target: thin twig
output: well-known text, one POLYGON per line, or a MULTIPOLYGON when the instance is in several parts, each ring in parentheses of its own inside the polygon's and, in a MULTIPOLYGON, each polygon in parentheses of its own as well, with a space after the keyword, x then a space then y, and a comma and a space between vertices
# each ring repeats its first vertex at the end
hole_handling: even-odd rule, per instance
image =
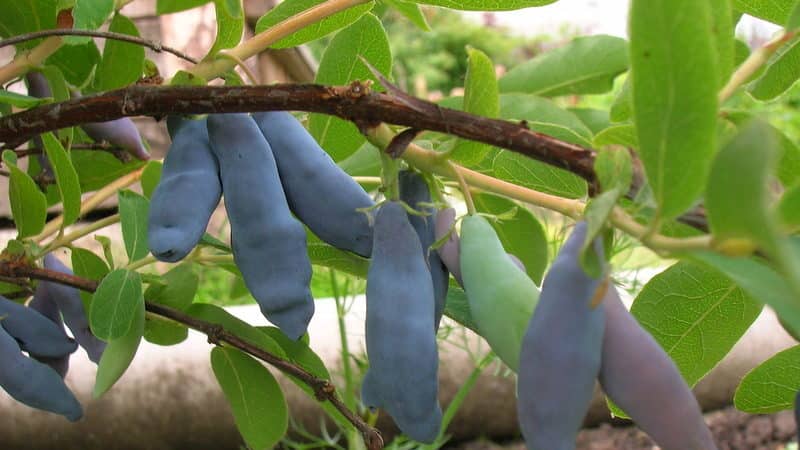
MULTIPOLYGON (((312 389, 318 402, 328 401, 361 433, 369 450, 383 448, 383 441, 379 431, 371 427, 345 405, 337 394, 335 387, 329 380, 319 378, 297 365, 281 358, 243 339, 227 330, 223 326, 195 318, 175 309, 156 303, 145 301, 145 308, 149 312, 177 322, 207 335, 210 343, 217 344, 224 343, 240 350, 266 362, 284 373, 300 380, 312 389)), ((26 278, 49 281, 71 286, 89 292, 94 292, 99 284, 97 281, 48 269, 40 268, 12 261, 2 261, 0 265, 0 276, 15 278, 26 278)))
MULTIPOLYGON (((81 144, 72 144, 69 150, 97 151, 103 151, 111 153, 116 156, 119 153, 128 153, 125 149, 117 146, 113 146, 104 142, 103 143, 81 144)), ((41 147, 30 147, 22 149, 13 149, 5 147, 0 150, 0 152, 8 149, 13 150, 18 158, 26 157, 32 155, 41 154, 45 153, 45 149, 41 147)))
POLYGON ((28 41, 46 37, 57 36, 85 36, 122 41, 146 47, 151 49, 156 52, 167 52, 196 65, 200 60, 187 55, 179 50, 162 44, 158 42, 145 39, 135 36, 120 33, 90 30, 70 29, 65 29, 61 28, 44 30, 18 35, 4 40, 0 40, 0 48, 28 41))

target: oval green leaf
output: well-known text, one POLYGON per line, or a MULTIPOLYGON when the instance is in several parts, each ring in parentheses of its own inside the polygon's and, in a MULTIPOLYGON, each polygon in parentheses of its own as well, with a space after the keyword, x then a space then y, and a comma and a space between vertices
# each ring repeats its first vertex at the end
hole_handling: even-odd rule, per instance
POLYGON ((233 348, 216 347, 211 352, 211 364, 215 375, 231 407, 237 427, 249 448, 256 450, 271 449, 284 435, 288 427, 288 409, 281 389, 276 380, 268 370, 249 356, 233 348))
POLYGON ((676 217, 694 203, 704 187, 707 173, 715 148, 718 78, 716 63, 714 25, 709 3, 692 0, 633 0, 631 4, 630 23, 631 78, 635 121, 639 144, 639 152, 661 216, 665 219, 676 217))
POLYGON ((69 156, 61 144, 52 133, 46 133, 40 136, 45 147, 47 156, 55 174, 56 182, 62 200, 63 214, 63 227, 73 224, 78 218, 80 214, 81 198, 81 191, 78 176, 69 156))
POLYGON ((100 283, 93 297, 89 315, 90 326, 93 334, 99 338, 108 341, 117 339, 127 334, 136 318, 137 311, 143 307, 143 300, 141 280, 139 273, 122 269, 118 269, 109 273, 100 283))
POLYGON ((8 196, 12 214, 17 230, 19 239, 36 235, 44 228, 46 217, 47 200, 33 179, 24 171, 18 168, 16 164, 17 160, 16 155, 12 150, 5 150, 2 155, 3 162, 9 169, 10 175, 9 179, 8 196))
MULTIPOLYGON (((387 35, 379 19, 371 14, 367 14, 352 25, 336 34, 327 48, 321 60, 315 80, 316 83, 330 85, 343 85, 355 80, 371 80, 375 82, 374 87, 379 89, 380 84, 361 60, 362 57, 383 74, 391 74, 392 58, 387 35)), ((309 122, 309 131, 319 143, 330 155, 334 161, 340 161, 354 153, 365 142, 365 138, 352 123, 335 117, 319 114, 311 114, 309 122)))
POLYGON ((795 346, 777 354, 749 372, 742 380, 734 396, 734 403, 737 409, 752 414, 767 414, 794 408, 795 398, 800 388, 800 373, 797 369, 800 365, 800 346, 795 346))
POLYGON ((122 336, 109 341, 98 364, 96 379, 93 394, 93 398, 98 398, 106 392, 120 379, 131 363, 139 347, 144 330, 145 314, 144 301, 137 304, 133 314, 130 329, 122 336))
MULTIPOLYGON (((473 48, 467 48, 468 59, 466 77, 464 86, 465 90, 463 104, 464 111, 490 118, 496 118, 500 111, 498 88, 494 65, 489 57, 481 51, 473 48)), ((481 161, 491 149, 491 145, 459 138, 451 154, 452 159, 465 165, 470 166, 481 161)))
POLYGON ((147 241, 147 228, 149 204, 149 200, 143 196, 128 190, 118 192, 118 197, 119 211, 123 238, 127 254, 130 262, 136 261, 146 256, 149 252, 147 241))
POLYGON ((685 380, 691 387, 717 365, 743 335, 761 312, 762 306, 727 277, 709 267, 688 262, 680 262, 657 275, 647 283, 634 301, 631 312, 645 329, 649 332, 676 363, 685 380))
POLYGON ((624 39, 606 35, 597 35, 577 38, 567 45, 543 54, 515 67, 499 80, 499 85, 501 92, 521 92, 547 96, 595 94, 607 92, 612 89, 614 78, 628 69, 628 45, 624 39))
MULTIPOLYGON (((108 40, 105 44, 102 58, 97 68, 94 86, 95 91, 105 91, 123 87, 134 83, 142 76, 144 65, 144 49, 141 45, 115 40, 108 40)), ((109 31, 139 37, 139 31, 133 22, 122 14, 116 13, 109 27, 109 31)))

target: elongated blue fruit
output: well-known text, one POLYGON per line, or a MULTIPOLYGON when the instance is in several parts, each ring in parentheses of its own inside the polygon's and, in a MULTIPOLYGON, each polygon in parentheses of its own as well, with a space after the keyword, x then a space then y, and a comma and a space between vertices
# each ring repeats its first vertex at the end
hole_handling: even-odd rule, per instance
MULTIPOLYGON (((46 317, 58 327, 66 337, 63 326, 64 326, 62 318, 57 306, 50 296, 43 284, 40 282, 37 286, 32 300, 29 302, 28 307, 35 310, 46 317)), ((37 355, 33 353, 29 355, 36 360, 47 365, 57 372, 63 379, 68 371, 70 355, 66 355, 57 357, 48 357, 37 355)))
POLYGON ((612 286, 607 292, 603 300, 606 313, 606 327, 602 349, 602 364, 598 379, 608 397, 621 408, 664 450, 717 450, 711 434, 704 420, 696 399, 672 360, 650 334, 643 329, 622 303, 616 291, 612 286))
POLYGON ((243 276, 246 286, 259 304, 263 315, 295 341, 305 333, 314 311, 314 303, 310 290, 311 266, 307 251, 305 228, 293 217, 287 203, 270 146, 248 114, 216 114, 208 117, 208 131, 212 147, 218 159, 227 212, 231 225, 231 237, 234 259, 243 276))
POLYGON ((364 189, 342 170, 318 144, 298 120, 286 112, 263 112, 253 114, 253 118, 272 148, 287 200, 292 212, 322 240, 335 247, 366 257, 371 255, 373 230, 366 215, 356 209, 372 207, 374 203, 364 189))
MULTIPOLYGON (((58 283, 44 281, 39 283, 48 296, 58 307, 66 324, 70 329, 77 343, 84 348, 91 361, 98 363, 107 344, 93 335, 90 329, 83 303, 77 289, 58 283)), ((74 275, 72 271, 51 254, 47 254, 44 258, 44 268, 70 275, 74 275)))
POLYGON ((192 120, 179 117, 169 117, 168 128, 172 139, 172 143, 165 158, 160 181, 151 198, 148 222, 148 245, 155 258, 167 262, 175 262, 184 258, 198 243, 206 230, 211 215, 218 205, 222 194, 222 187, 219 174, 219 164, 210 144, 206 127, 206 120, 192 120))
POLYGON ((60 357, 70 354, 76 350, 77 346, 74 340, 69 339, 63 331, 47 318, 36 311, 11 301, 0 295, 0 326, 16 339, 23 351, 46 357, 60 357))
POLYGON ((523 341, 518 376, 518 409, 520 425, 528 448, 532 450, 570 450, 575 448, 575 440, 592 398, 593 390, 601 362, 601 350, 605 321, 603 306, 591 307, 601 283, 601 279, 594 279, 585 274, 579 263, 580 250, 586 235, 586 222, 580 222, 564 245, 544 280, 541 294, 523 341))
MULTIPOLYGON (((456 216, 456 211, 452 208, 444 208, 437 212, 435 220, 435 243, 447 236, 447 240, 436 250, 442 262, 458 283, 463 287, 463 283, 461 275, 460 258, 460 241, 457 233, 452 229, 456 216)), ((520 270, 526 273, 526 268, 520 259, 512 254, 508 253, 509 257, 520 270)))
POLYGON ((519 366, 519 358, 523 337, 539 297, 539 290, 525 272, 515 265, 504 249, 494 229, 485 218, 478 215, 472 215, 463 219, 461 228, 460 259, 464 289, 467 295, 473 320, 477 323, 480 334, 488 342, 492 349, 512 370, 517 371, 519 366))
POLYGON ((366 337, 369 366, 362 385, 362 401, 366 406, 385 409, 403 432, 415 440, 429 443, 435 439, 441 426, 442 415, 438 400, 438 353, 434 328, 434 306, 432 282, 417 234, 409 222, 404 208, 398 202, 388 202, 381 207, 376 215, 372 258, 368 272, 366 293, 367 303, 366 337))
POLYGON ((436 251, 430 248, 435 241, 435 220, 436 210, 429 206, 424 206, 423 203, 431 203, 431 196, 427 184, 421 174, 408 170, 400 172, 398 177, 400 194, 400 199, 416 210, 430 214, 426 216, 408 215, 409 221, 419 237, 423 253, 426 257, 433 284, 435 305, 435 325, 437 330, 444 311, 448 288, 449 272, 436 251))
POLYGON ((6 330, 0 327, 0 384, 5 391, 16 400, 29 406, 63 415, 71 421, 77 421, 82 417, 83 413, 81 405, 65 385, 58 373, 46 365, 26 357, 21 352, 19 344, 6 330))

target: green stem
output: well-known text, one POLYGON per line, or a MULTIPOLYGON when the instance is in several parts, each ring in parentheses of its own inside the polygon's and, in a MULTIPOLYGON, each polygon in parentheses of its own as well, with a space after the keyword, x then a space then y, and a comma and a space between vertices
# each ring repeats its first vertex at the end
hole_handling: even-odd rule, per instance
POLYGON ((797 33, 795 30, 788 32, 783 32, 755 51, 743 62, 731 76, 727 84, 721 90, 718 96, 718 100, 720 104, 732 96, 739 87, 748 81, 751 76, 761 67, 765 64, 774 53, 786 43, 795 37, 797 33))
MULTIPOLYGON (((489 176, 448 161, 442 157, 440 153, 411 144, 405 150, 402 157, 410 164, 422 170, 452 179, 463 178, 467 185, 526 203, 555 211, 577 220, 583 215, 587 203, 574 199, 568 199, 544 193, 489 176)), ((682 252, 694 250, 711 250, 711 235, 686 238, 675 238, 658 234, 648 235, 646 226, 638 223, 620 207, 615 207, 610 216, 610 222, 618 229, 638 239, 645 245, 658 252, 682 252)), ((368 140, 380 149, 385 148, 394 137, 394 132, 385 124, 370 130, 368 140)))
POLYGON ((91 223, 84 227, 80 228, 53 240, 43 248, 37 257, 62 247, 67 246, 76 240, 105 227, 120 222, 120 214, 115 214, 91 223))
POLYGON ((151 264, 158 262, 154 256, 150 255, 146 257, 128 264, 125 269, 133 271, 145 266, 151 264))
POLYGON ((393 201, 399 199, 399 185, 398 181, 399 165, 399 161, 394 159, 389 155, 382 151, 380 151, 380 155, 382 170, 381 177, 383 181, 384 196, 388 199, 393 201))

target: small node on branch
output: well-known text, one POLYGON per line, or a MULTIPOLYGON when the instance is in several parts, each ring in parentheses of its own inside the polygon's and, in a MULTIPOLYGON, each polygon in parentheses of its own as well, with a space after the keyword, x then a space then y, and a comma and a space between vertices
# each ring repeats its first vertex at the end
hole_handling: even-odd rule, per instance
POLYGON ((225 333, 225 330, 223 326, 216 324, 212 324, 202 331, 207 334, 208 338, 207 340, 209 344, 218 345, 222 342, 223 337, 225 333))

